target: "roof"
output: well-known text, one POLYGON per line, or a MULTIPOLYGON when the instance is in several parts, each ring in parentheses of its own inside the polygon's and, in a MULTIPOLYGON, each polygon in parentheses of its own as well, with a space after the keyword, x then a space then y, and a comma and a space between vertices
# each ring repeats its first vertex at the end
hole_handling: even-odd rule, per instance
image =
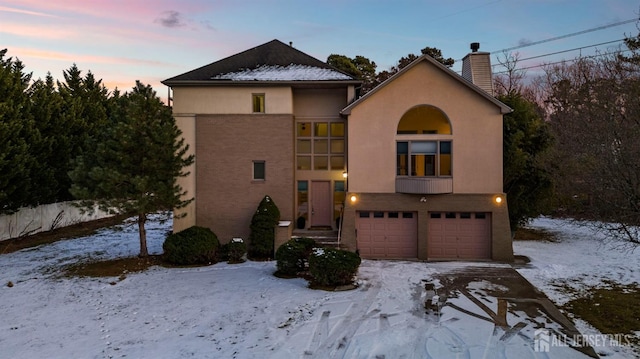
POLYGON ((510 107, 495 98, 482 89, 471 82, 465 79, 452 70, 442 64, 428 55, 423 55, 411 63, 376 87, 343 109, 340 113, 344 115, 349 115, 352 109, 386 86, 400 76, 421 62, 426 61, 437 67, 457 81, 466 86, 497 106, 499 107, 502 114, 509 113, 513 111, 510 107))
POLYGON ((166 85, 214 84, 221 83, 227 84, 231 81, 235 83, 251 82, 253 85, 257 82, 292 82, 303 81, 336 82, 348 82, 356 84, 361 82, 348 75, 319 60, 277 40, 272 41, 171 78, 161 81, 166 85))

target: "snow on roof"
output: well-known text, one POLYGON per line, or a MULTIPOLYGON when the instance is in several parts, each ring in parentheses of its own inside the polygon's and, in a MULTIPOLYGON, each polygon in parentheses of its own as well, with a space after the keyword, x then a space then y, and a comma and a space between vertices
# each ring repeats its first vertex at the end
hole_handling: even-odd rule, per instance
POLYGON ((211 78, 213 80, 252 81, 315 81, 338 80, 351 80, 351 77, 335 70, 306 65, 292 64, 287 66, 273 65, 263 65, 253 69, 244 69, 240 71, 216 75, 211 78))

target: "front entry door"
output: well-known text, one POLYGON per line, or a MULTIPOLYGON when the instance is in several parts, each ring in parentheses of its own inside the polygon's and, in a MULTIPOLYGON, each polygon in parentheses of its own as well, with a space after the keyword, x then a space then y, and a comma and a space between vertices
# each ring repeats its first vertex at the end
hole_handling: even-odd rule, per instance
POLYGON ((311 227, 324 227, 331 226, 332 221, 331 191, 330 181, 311 181, 311 227))

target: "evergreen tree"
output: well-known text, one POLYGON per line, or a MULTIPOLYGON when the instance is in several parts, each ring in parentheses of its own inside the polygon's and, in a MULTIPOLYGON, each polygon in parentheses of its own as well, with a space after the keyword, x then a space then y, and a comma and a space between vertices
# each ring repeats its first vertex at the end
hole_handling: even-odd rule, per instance
POLYGON ((503 128, 503 163, 504 171, 503 175, 504 187, 508 199, 510 224, 513 231, 530 219, 543 213, 552 189, 550 170, 543 160, 552 143, 552 137, 549 127, 542 118, 539 111, 534 103, 524 98, 521 94, 513 92, 497 98, 513 109, 511 113, 504 115, 503 128))
POLYGON ((31 205, 34 201, 31 191, 30 173, 35 162, 29 147, 28 139, 34 135, 33 121, 29 115, 29 101, 27 92, 32 75, 23 73, 24 67, 21 61, 10 58, 5 59, 7 49, 0 50, 0 213, 12 213, 21 207, 31 205))
POLYGON ((133 91, 115 100, 125 106, 123 112, 113 112, 123 115, 109 129, 105 138, 100 141, 94 154, 90 156, 82 155, 77 158, 76 167, 70 174, 74 182, 71 191, 77 198, 83 199, 82 204, 86 210, 92 210, 95 203, 103 210, 118 214, 133 214, 137 216, 140 242, 140 257, 147 256, 145 224, 148 214, 160 211, 168 212, 174 209, 186 206, 191 200, 183 200, 184 191, 176 182, 177 178, 187 175, 182 169, 194 162, 193 156, 185 156, 188 149, 181 137, 181 132, 176 125, 170 109, 161 102, 152 88, 137 81, 133 91))
POLYGON ((266 195, 261 201, 257 209, 252 218, 250 228, 251 230, 249 238, 249 256, 254 259, 265 259, 274 258, 275 228, 278 224, 280 217, 280 213, 278 208, 270 196, 266 195))
POLYGON ((106 133, 109 122, 107 116, 107 109, 109 101, 108 92, 100 80, 96 80, 90 70, 84 78, 78 68, 75 64, 69 69, 63 72, 65 82, 58 82, 59 93, 63 101, 61 121, 66 130, 66 135, 58 143, 58 156, 60 160, 56 176, 60 189, 58 200, 68 200, 73 198, 70 193, 71 181, 68 174, 74 167, 73 160, 77 155, 84 155, 86 161, 94 153, 99 139, 106 133))
POLYGON ((31 112, 38 135, 33 137, 30 142, 30 150, 38 165, 31 171, 30 180, 33 184, 32 194, 39 204, 53 203, 59 201, 68 190, 68 188, 61 188, 60 180, 68 177, 66 171, 69 160, 67 156, 62 155, 64 151, 64 145, 67 141, 67 130, 62 120, 62 99, 55 87, 52 75, 48 74, 44 81, 39 79, 33 83, 30 89, 31 112))

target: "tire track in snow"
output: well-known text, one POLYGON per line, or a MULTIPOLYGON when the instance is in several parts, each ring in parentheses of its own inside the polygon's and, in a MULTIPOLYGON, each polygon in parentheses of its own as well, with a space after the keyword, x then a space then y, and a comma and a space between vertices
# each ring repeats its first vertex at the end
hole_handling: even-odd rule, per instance
POLYGON ((359 302, 352 304, 341 319, 329 333, 329 323, 330 311, 324 311, 316 327, 310 347, 304 353, 304 358, 343 358, 351 340, 360 327, 364 322, 380 312, 379 308, 369 311, 382 286, 376 285, 366 284, 362 290, 367 292, 365 298, 359 302))

